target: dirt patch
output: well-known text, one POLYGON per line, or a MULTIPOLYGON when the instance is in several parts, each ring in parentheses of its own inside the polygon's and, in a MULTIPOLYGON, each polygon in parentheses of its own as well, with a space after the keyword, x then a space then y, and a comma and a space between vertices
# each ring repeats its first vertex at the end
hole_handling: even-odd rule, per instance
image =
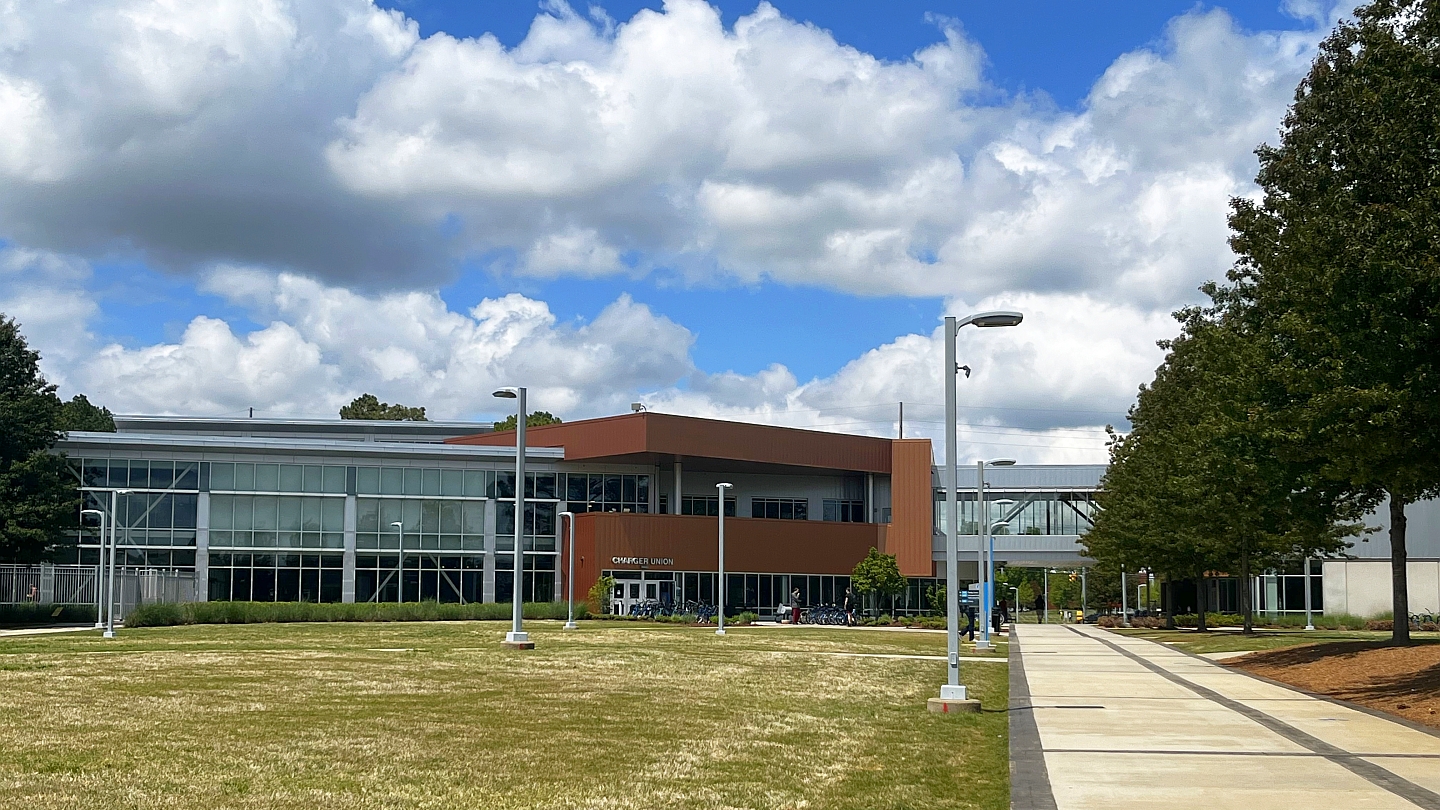
POLYGON ((1425 643, 1404 647, 1392 646, 1385 642, 1350 642, 1310 645, 1254 653, 1222 663, 1312 692, 1338 698, 1396 715, 1440 729, 1440 643, 1425 643))

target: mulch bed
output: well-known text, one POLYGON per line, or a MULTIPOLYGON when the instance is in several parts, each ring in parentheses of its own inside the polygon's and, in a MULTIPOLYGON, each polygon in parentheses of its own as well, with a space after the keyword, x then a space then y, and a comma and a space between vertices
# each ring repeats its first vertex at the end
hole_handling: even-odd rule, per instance
POLYGON ((1223 662, 1228 665, 1311 692, 1337 698, 1396 715, 1435 728, 1440 728, 1440 643, 1421 643, 1405 647, 1392 646, 1385 642, 1344 642, 1303 646, 1253 653, 1223 662))

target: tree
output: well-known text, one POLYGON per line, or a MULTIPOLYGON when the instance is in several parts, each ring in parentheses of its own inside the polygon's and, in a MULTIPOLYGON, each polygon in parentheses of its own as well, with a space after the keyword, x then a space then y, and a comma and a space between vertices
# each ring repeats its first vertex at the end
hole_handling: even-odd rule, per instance
POLYGON ((48 384, 38 368, 39 354, 29 348, 15 321, 0 314, 0 561, 36 562, 55 552, 67 539, 73 542, 73 530, 78 524, 79 497, 62 457, 50 454, 49 450, 62 435, 58 426, 62 406, 53 386, 48 384))
POLYGON ((1377 0, 1360 8, 1324 42, 1282 125, 1280 146, 1259 148, 1262 201, 1234 200, 1230 222, 1238 261, 1229 276, 1234 285, 1228 305, 1255 330, 1280 383, 1269 403, 1287 440, 1280 449, 1289 459, 1316 464, 1320 473, 1372 508, 1389 501, 1395 643, 1409 642, 1405 505, 1440 492, 1440 215, 1440 6, 1432 0, 1377 0))
POLYGON ((903 592, 907 583, 906 578, 900 573, 896 556, 882 553, 872 547, 864 558, 854 567, 851 577, 851 586, 857 594, 877 597, 903 592))
MULTIPOLYGON (((526 420, 527 428, 556 424, 561 424, 562 420, 546 411, 535 411, 528 414, 526 420)), ((494 430, 498 431, 515 430, 518 422, 517 416, 512 414, 504 420, 494 423, 494 430)))
POLYGON ((71 431, 115 432, 116 429, 111 412, 106 408, 93 405, 84 394, 77 394, 70 401, 62 403, 58 419, 59 430, 71 431))
POLYGON ((349 404, 339 410, 340 419, 353 420, 427 421, 425 407, 414 407, 380 402, 373 394, 365 393, 355 399, 349 404))

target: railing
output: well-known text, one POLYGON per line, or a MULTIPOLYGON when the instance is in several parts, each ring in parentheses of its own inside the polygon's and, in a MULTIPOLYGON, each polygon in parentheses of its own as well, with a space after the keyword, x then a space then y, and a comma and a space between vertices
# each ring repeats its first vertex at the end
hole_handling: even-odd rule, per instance
MULTIPOLYGON (((93 605, 103 598, 103 583, 99 566, 42 564, 37 566, 0 565, 0 604, 93 605)), ((130 609, 143 604, 194 601, 198 598, 194 572, 143 568, 122 568, 115 571, 115 595, 116 617, 122 619, 130 609)))

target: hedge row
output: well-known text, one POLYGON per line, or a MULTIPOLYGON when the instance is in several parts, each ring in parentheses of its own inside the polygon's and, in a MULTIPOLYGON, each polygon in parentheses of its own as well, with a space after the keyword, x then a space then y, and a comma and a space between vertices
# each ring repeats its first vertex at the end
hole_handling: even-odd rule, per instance
POLYGON ((94 623, 96 612, 94 605, 16 604, 2 604, 0 608, 0 626, 16 626, 94 623))
MULTIPOLYGON (((152 604, 138 607, 125 617, 126 627, 167 626, 190 624, 226 624, 308 622, 373 622, 507 620, 513 615, 510 603, 474 603, 464 604, 427 602, 385 603, 236 602, 199 602, 152 604)), ((524 603, 523 614, 527 619, 566 619, 567 605, 563 602, 524 603)), ((588 612, 583 604, 576 604, 576 618, 587 618, 588 612)))

